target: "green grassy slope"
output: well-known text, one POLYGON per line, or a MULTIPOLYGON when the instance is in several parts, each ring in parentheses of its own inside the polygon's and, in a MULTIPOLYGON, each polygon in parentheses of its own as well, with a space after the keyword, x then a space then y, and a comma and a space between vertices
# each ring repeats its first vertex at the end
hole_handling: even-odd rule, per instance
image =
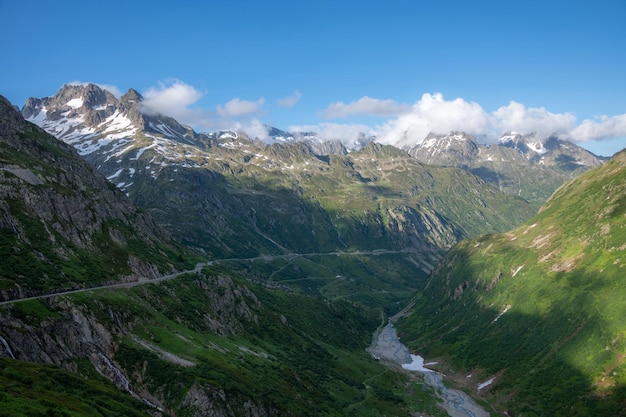
POLYGON ((332 298, 343 297, 389 308, 402 304, 419 288, 444 251, 462 238, 488 232, 508 230, 530 216, 532 211, 525 201, 500 192, 475 176, 459 169, 426 166, 399 149, 372 143, 362 150, 346 156, 317 157, 302 143, 255 148, 232 149, 215 146, 202 158, 198 156, 193 167, 174 165, 162 169, 154 176, 145 169, 149 161, 158 164, 162 157, 150 149, 142 153, 136 169, 128 192, 132 199, 156 218, 184 243, 205 252, 208 259, 257 257, 267 255, 370 251, 383 249, 389 251, 408 251, 402 254, 345 258, 339 262, 331 257, 312 256, 285 264, 275 263, 277 270, 265 267, 265 261, 243 267, 262 269, 255 272, 263 279, 289 281, 289 286, 332 298), (345 276, 344 280, 335 279, 337 275, 345 276))
POLYGON ((425 291, 417 297, 413 315, 400 322, 403 340, 414 349, 429 356, 444 356, 455 369, 473 370, 484 377, 497 376, 495 384, 487 391, 500 408, 521 416, 613 416, 626 414, 626 339, 626 288, 624 284, 626 239, 626 152, 621 152, 603 166, 581 175, 555 192, 536 217, 510 232, 465 241, 454 247, 432 275, 425 291))
POLYGON ((0 416, 5 417, 89 417, 98 416, 107 417, 122 416, 133 417, 146 416, 150 407, 122 392, 110 382, 96 375, 86 378, 53 366, 13 360, 6 358, 0 358, 0 416))
MULTIPOLYGON (((108 344, 94 339, 97 351, 113 351, 112 358, 128 377, 134 392, 149 393, 152 402, 160 404, 167 412, 180 416, 206 415, 212 412, 230 415, 250 415, 253 409, 270 415, 313 416, 350 416, 410 415, 411 411, 430 411, 435 416, 446 415, 438 409, 432 391, 422 389, 422 381, 397 372, 372 359, 364 348, 370 344, 372 332, 380 323, 380 313, 343 300, 332 301, 254 284, 221 268, 211 268, 200 274, 191 274, 158 284, 150 284, 126 290, 101 290, 61 297, 47 303, 36 301, 18 303, 0 310, 3 319, 10 323, 1 332, 8 339, 17 332, 38 335, 66 321, 71 312, 80 311, 96 329, 106 329, 113 336, 108 344)), ((92 379, 83 364, 95 354, 82 358, 80 352, 91 349, 88 343, 75 348, 75 358, 64 360, 64 367, 75 368, 82 377, 92 379)), ((0 390, 0 407, 24 400, 27 388, 13 395, 4 388, 0 390)), ((57 334, 58 348, 74 343, 57 334)), ((72 395, 66 388, 59 387, 59 396, 72 395)), ((33 377, 35 387, 47 380, 33 377)), ((56 349, 49 346, 50 355, 56 349)), ((97 397, 107 393, 93 393, 97 397)))

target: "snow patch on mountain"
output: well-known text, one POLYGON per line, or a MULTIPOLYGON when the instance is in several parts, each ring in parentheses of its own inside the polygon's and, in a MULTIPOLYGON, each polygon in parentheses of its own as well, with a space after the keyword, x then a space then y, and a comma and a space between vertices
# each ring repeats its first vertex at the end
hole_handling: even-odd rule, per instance
POLYGON ((419 143, 413 146, 415 147, 426 148, 435 148, 440 146, 444 143, 446 148, 450 147, 452 143, 457 142, 465 142, 469 140, 468 136, 463 133, 455 132, 445 135, 438 135, 430 134, 419 143))
POLYGON ((66 111, 60 114, 62 117, 51 119, 48 118, 48 110, 44 107, 37 115, 28 119, 27 120, 38 125, 48 132, 58 137, 62 136, 72 128, 84 122, 84 118, 82 115, 78 115, 72 118, 68 117, 68 114, 71 110, 66 111))
POLYGON ((122 173, 123 169, 122 167, 121 169, 117 170, 114 174, 107 177, 108 180, 111 180, 117 177, 122 173))
POLYGON ((71 109, 60 113, 59 117, 51 115, 46 107, 42 107, 38 113, 26 119, 39 126, 52 135, 75 147, 81 156, 97 152, 104 148, 109 147, 108 151, 114 151, 118 148, 127 144, 132 136, 136 133, 137 129, 129 118, 117 111, 98 126, 87 126, 86 121, 86 114, 77 113, 76 109, 81 107, 85 101, 81 98, 71 100, 67 102, 71 109))
POLYGON ((92 153, 100 151, 100 150, 109 147, 108 152, 113 152, 129 143, 130 139, 117 140, 107 137, 106 138, 94 139, 91 143, 87 142, 83 142, 79 144, 74 145, 77 150, 82 156, 91 154, 92 153))
POLYGON ((105 127, 101 134, 106 134, 111 140, 127 138, 133 136, 137 131, 137 127, 135 127, 130 119, 117 110, 114 114, 109 117, 97 127, 105 127))
POLYGON ((541 155, 547 153, 547 150, 541 142, 530 142, 526 144, 530 150, 535 152, 536 153, 541 155))
POLYGON ((511 142, 515 141, 521 137, 521 134, 516 132, 511 132, 501 136, 501 138, 499 140, 500 143, 504 143, 511 142))
POLYGON ((39 126, 43 128, 43 125, 47 118, 47 110, 44 106, 43 108, 41 108, 39 112, 27 118, 26 119, 26 120, 39 126))
POLYGON ((535 134, 523 135, 517 132, 512 132, 505 134, 500 138, 499 143, 506 146, 511 146, 520 149, 520 151, 525 150, 530 151, 538 155, 545 155, 548 151, 541 140, 536 139, 535 134))
POLYGON ((70 100, 67 103, 67 105, 75 109, 81 108, 84 103, 83 98, 75 98, 70 100))

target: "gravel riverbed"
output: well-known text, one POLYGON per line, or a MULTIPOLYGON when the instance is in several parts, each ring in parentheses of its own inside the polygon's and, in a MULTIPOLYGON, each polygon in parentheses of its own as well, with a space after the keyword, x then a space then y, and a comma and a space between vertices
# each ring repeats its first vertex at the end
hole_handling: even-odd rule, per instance
POLYGON ((410 351, 399 339, 393 325, 390 321, 386 326, 378 330, 374 335, 372 345, 368 348, 368 352, 376 359, 387 360, 400 365, 406 370, 423 373, 426 384, 434 388, 438 396, 443 400, 443 406, 451 417, 489 417, 489 413, 476 404, 472 398, 463 392, 458 390, 446 387, 443 383, 442 375, 425 367, 423 358, 418 355, 411 355, 410 351))

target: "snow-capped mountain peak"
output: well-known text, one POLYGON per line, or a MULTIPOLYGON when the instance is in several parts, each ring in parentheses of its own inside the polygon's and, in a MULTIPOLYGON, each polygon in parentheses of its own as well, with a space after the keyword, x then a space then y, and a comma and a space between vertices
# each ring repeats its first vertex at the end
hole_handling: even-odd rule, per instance
POLYGON ((531 158, 533 154, 538 155, 542 155, 548 152, 542 141, 536 138, 536 134, 534 133, 524 135, 516 132, 510 132, 505 134, 500 138, 499 143, 506 146, 516 149, 531 158))
POLYGON ((479 145, 474 137, 463 132, 451 132, 443 135, 439 134, 431 133, 424 139, 420 143, 404 148, 410 155, 423 162, 433 164, 452 166, 465 166, 478 155, 479 145))
MULTIPOLYGON (((254 164, 266 169, 291 169, 298 160, 293 156, 303 152, 318 155, 343 154, 363 148, 376 137, 358 133, 351 141, 334 139, 309 131, 289 132, 266 126, 267 138, 250 137, 241 130, 226 130, 209 133, 197 133, 168 116, 152 113, 143 106, 143 96, 132 89, 119 98, 93 84, 64 86, 52 97, 28 99, 22 111, 24 117, 64 141, 74 146, 80 154, 120 188, 128 192, 138 176, 147 174, 156 179, 165 169, 196 168, 216 165, 229 172, 241 164, 254 164), (296 143, 294 147, 285 146, 268 149, 267 145, 296 143)), ((490 145, 481 143, 473 136, 463 132, 451 132, 447 134, 431 134, 413 146, 404 148, 412 157, 429 164, 463 168, 484 176, 486 180, 501 187, 520 186, 507 182, 508 170, 526 171, 536 165, 555 168, 568 175, 601 163, 595 156, 571 143, 552 138, 542 141, 531 135, 512 132, 503 136, 498 143, 490 145)))
POLYGON ((441 147, 442 145, 448 147, 456 142, 458 143, 472 141, 476 141, 473 137, 463 132, 451 132, 445 135, 440 135, 432 133, 427 136, 418 146, 425 148, 441 147))
POLYGON ((87 156, 96 153, 103 154, 115 152, 118 148, 128 145, 140 134, 160 137, 186 143, 192 143, 196 135, 190 128, 182 126, 172 118, 157 114, 144 114, 141 104, 143 97, 136 91, 132 89, 118 99, 109 92, 93 84, 86 85, 65 85, 53 96, 40 99, 29 98, 22 110, 24 117, 60 139, 74 146, 82 156, 87 156))
POLYGON ((38 125, 48 132, 72 146, 87 160, 99 169, 111 180, 124 190, 132 183, 134 173, 140 168, 134 164, 151 165, 150 171, 154 176, 165 166, 174 161, 181 161, 188 165, 192 159, 202 160, 197 156, 201 149, 211 146, 209 138, 200 136, 190 128, 181 125, 173 118, 159 114, 146 114, 142 107, 143 97, 136 91, 132 89, 118 99, 109 92, 93 84, 86 85, 65 85, 53 96, 39 99, 29 98, 21 111, 25 119, 38 125), (121 171, 119 165, 122 160, 127 168, 121 171))

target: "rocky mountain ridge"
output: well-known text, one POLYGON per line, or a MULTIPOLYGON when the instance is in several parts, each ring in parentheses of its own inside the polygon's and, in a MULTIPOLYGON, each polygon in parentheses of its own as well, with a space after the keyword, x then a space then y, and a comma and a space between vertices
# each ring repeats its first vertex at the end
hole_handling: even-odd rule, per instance
POLYGON ((479 176, 492 185, 512 195, 518 195, 526 199, 538 208, 561 184, 594 167, 601 165, 607 159, 598 157, 573 143, 553 137, 548 138, 544 141, 537 139, 534 134, 524 135, 517 133, 510 133, 502 136, 498 142, 490 145, 479 143, 475 137, 461 132, 453 132, 446 135, 431 134, 420 144, 405 148, 410 155, 422 162, 435 165, 456 167, 465 169, 479 176))
MULTIPOLYGON (((142 96, 132 89, 118 99, 96 85, 65 85, 55 96, 39 99, 28 99, 22 110, 24 117, 42 127, 50 133, 75 146, 79 153, 125 191, 128 187, 137 168, 126 162, 128 171, 120 170, 118 159, 138 159, 146 149, 152 149, 160 155, 151 164, 151 171, 155 173, 165 166, 176 164, 202 165, 208 154, 219 154, 218 148, 231 150, 230 156, 237 152, 247 154, 247 159, 262 155, 267 143, 280 144, 304 143, 313 154, 321 156, 343 155, 360 150, 377 138, 361 135, 349 146, 336 139, 324 138, 313 132, 288 132, 268 126, 268 139, 265 143, 256 138, 251 138, 243 131, 224 131, 205 133, 197 133, 164 115, 150 113, 142 104, 142 96)), ((537 209, 562 183, 589 169, 599 165, 607 159, 596 156, 572 143, 552 137, 542 141, 533 135, 506 134, 495 144, 482 144, 474 137, 461 132, 452 132, 445 135, 432 134, 418 144, 402 148, 419 161, 432 165, 456 167, 468 170, 497 188, 509 194, 524 197, 537 209)))
POLYGON ((496 231, 502 222, 509 224, 531 214, 525 202, 496 194, 486 184, 458 171, 425 166, 397 148, 385 147, 370 141, 361 150, 348 153, 339 143, 326 142, 323 146, 334 152, 327 155, 320 154, 310 134, 303 134, 299 139, 275 129, 272 133, 285 141, 271 146, 249 138, 242 132, 216 132, 212 134, 197 134, 184 128, 171 119, 161 115, 147 115, 141 111, 141 97, 131 90, 110 108, 111 96, 102 92, 95 101, 88 98, 99 86, 64 86, 57 95, 51 98, 29 100, 22 112, 28 119, 43 126, 77 148, 83 156, 141 207, 147 210, 179 240, 214 256, 274 254, 292 251, 300 253, 355 249, 403 249, 410 247, 429 248, 422 252, 436 253, 466 236, 482 231, 496 231), (47 118, 48 113, 63 116, 47 118))

